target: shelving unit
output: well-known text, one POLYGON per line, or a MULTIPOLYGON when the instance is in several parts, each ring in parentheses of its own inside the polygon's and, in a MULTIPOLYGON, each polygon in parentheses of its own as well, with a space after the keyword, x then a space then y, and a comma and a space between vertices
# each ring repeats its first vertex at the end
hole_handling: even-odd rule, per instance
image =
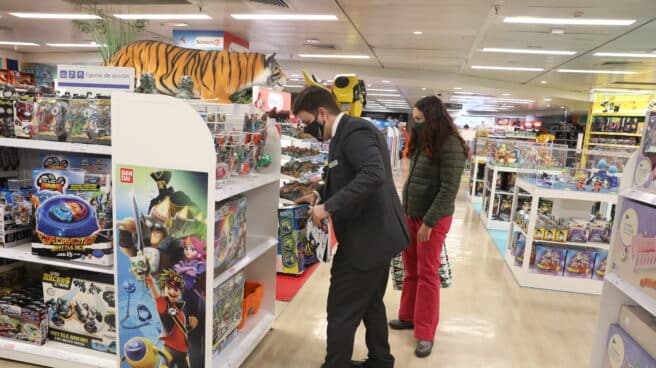
POLYGON ((4 248, 0 247, 0 258, 4 258, 38 264, 54 266, 72 269, 88 271, 106 274, 114 274, 114 268, 111 266, 97 265, 73 261, 54 258, 44 257, 32 254, 32 243, 26 243, 14 247, 4 248))
POLYGON ((468 195, 472 203, 481 203, 484 191, 483 185, 484 181, 485 166, 487 162, 487 147, 488 137, 484 136, 476 136, 473 147, 472 157, 469 169, 468 195))
POLYGON ((0 358, 24 362, 56 368, 113 368, 117 366, 118 362, 115 355, 91 350, 53 341, 47 341, 44 345, 39 346, 16 340, 0 338, 0 358))
MULTIPOLYGON (((514 193, 497 190, 496 185, 497 180, 501 175, 510 174, 516 174, 519 172, 519 168, 509 167, 505 167, 496 165, 492 162, 487 162, 485 169, 483 201, 483 207, 480 215, 483 223, 487 229, 496 230, 508 230, 510 226, 511 215, 508 213, 508 220, 501 220, 495 216, 494 212, 497 196, 499 196, 499 205, 501 205, 501 196, 512 197, 514 193)), ((504 198, 506 201, 510 198, 504 198)))
POLYGON ((537 222, 540 199, 545 198, 554 202, 554 211, 561 216, 565 213, 570 214, 574 217, 584 217, 589 215, 589 211, 581 210, 581 208, 587 208, 585 202, 591 203, 600 202, 610 205, 615 204, 617 200, 617 195, 610 193, 598 193, 548 189, 540 187, 519 177, 516 182, 515 196, 513 197, 512 212, 512 218, 515 218, 518 205, 518 195, 520 190, 527 192, 531 197, 531 204, 527 232, 513 220, 510 225, 510 232, 505 259, 507 265, 520 286, 597 295, 601 293, 603 281, 587 278, 576 278, 538 273, 532 270, 531 261, 534 253, 535 243, 547 244, 559 247, 578 248, 587 248, 608 251, 609 244, 589 242, 585 243, 569 242, 561 242, 545 240, 534 240, 534 235, 537 222), (526 242, 524 250, 523 262, 518 266, 515 255, 511 251, 516 232, 525 236, 526 242))

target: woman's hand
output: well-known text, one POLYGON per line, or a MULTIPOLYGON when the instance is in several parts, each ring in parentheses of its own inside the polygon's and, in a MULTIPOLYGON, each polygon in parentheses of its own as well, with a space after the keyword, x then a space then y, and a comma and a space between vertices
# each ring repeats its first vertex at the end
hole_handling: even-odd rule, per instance
POLYGON ((432 230, 432 228, 427 225, 423 223, 422 224, 418 232, 417 237, 418 242, 421 243, 427 242, 430 238, 432 230))

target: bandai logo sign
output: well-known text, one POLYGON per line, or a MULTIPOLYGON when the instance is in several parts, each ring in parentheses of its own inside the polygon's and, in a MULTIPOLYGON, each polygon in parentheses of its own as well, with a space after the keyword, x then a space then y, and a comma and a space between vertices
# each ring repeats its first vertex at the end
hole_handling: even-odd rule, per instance
POLYGON ((132 184, 133 182, 133 169, 124 168, 120 168, 120 181, 121 183, 125 183, 132 184))

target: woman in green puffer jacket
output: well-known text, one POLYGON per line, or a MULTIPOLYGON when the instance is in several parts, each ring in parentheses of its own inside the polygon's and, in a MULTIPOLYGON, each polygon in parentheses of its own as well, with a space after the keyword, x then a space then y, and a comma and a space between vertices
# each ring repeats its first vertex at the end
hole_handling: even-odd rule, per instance
POLYGON ((469 151, 468 146, 458 132, 454 123, 442 101, 437 96, 427 96, 416 103, 413 111, 414 125, 409 143, 410 171, 403 189, 403 202, 411 237, 410 246, 402 253, 406 273, 404 281, 398 320, 390 321, 390 328, 395 329, 414 329, 414 334, 418 342, 415 354, 419 357, 427 357, 431 352, 439 319, 440 281, 438 275, 440 257, 445 239, 450 228, 455 207, 455 201, 461 181, 461 177, 469 151))

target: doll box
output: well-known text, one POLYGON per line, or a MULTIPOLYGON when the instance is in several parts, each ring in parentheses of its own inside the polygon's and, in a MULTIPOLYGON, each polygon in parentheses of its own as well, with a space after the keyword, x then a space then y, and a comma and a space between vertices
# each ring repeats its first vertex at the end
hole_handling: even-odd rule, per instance
POLYGON ((656 344, 653 343, 656 341, 656 317, 651 314, 639 306, 623 305, 620 312, 619 325, 630 336, 641 346, 642 346, 651 357, 656 357, 656 344))
POLYGON ((591 278, 593 272, 596 253, 591 251, 575 250, 568 250, 567 253, 565 267, 565 276, 579 278, 591 278))
POLYGON ((236 330, 242 319, 243 307, 243 301, 245 281, 245 277, 243 272, 239 272, 229 279, 220 285, 214 290, 213 313, 213 348, 215 351, 224 349, 229 342, 231 336, 236 330))
POLYGON ((644 349, 617 324, 611 324, 608 337, 607 350, 604 356, 603 368, 633 367, 648 368, 656 368, 656 362, 644 349))
POLYGON ((656 298, 656 226, 656 211, 654 207, 624 198, 620 201, 620 211, 616 221, 619 221, 617 237, 618 241, 613 244, 612 258, 610 270, 615 273, 625 281, 640 289, 652 297, 656 298))
POLYGON ((70 271, 51 270, 44 272, 42 283, 44 303, 49 307, 49 338, 56 341, 99 351, 115 354, 116 350, 116 301, 112 275, 108 277, 78 271, 74 273, 70 271))
POLYGON ((599 280, 603 280, 605 276, 608 256, 608 252, 602 251, 596 253, 595 264, 593 272, 593 279, 599 280))
POLYGON ((246 230, 247 218, 247 198, 243 196, 239 196, 222 202, 218 206, 216 212, 215 235, 215 275, 218 275, 228 269, 245 256, 247 248, 246 230))
POLYGON ((531 268, 533 272, 558 276, 562 276, 564 271, 564 267, 566 259, 566 255, 567 251, 564 249, 540 245, 536 245, 536 256, 535 261, 531 268))

